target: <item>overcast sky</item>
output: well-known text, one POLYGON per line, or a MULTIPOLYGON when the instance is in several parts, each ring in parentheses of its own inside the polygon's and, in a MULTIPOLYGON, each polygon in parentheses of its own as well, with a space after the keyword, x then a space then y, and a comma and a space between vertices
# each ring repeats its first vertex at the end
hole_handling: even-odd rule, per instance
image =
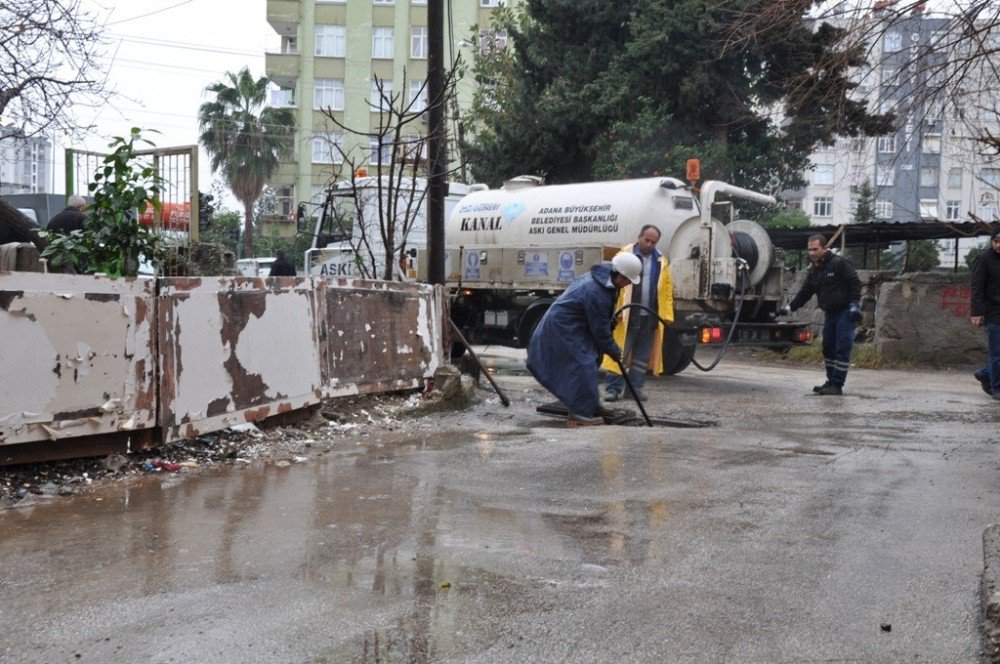
MULTIPOLYGON (((197 108, 209 98, 202 93, 206 86, 222 79, 226 71, 237 71, 246 65, 255 76, 264 75, 264 51, 272 42, 273 31, 266 21, 265 0, 131 0, 127 1, 83 0, 84 6, 105 22, 108 45, 107 71, 109 86, 119 94, 111 102, 98 109, 76 109, 75 113, 82 124, 94 123, 97 131, 84 140, 85 145, 64 145, 60 137, 56 137, 56 192, 65 190, 61 178, 64 166, 63 147, 76 147, 104 151, 111 136, 126 135, 132 126, 158 130, 162 134, 150 136, 159 147, 197 144, 197 108)), ((211 177, 207 157, 201 153, 201 191, 208 191, 211 177)))

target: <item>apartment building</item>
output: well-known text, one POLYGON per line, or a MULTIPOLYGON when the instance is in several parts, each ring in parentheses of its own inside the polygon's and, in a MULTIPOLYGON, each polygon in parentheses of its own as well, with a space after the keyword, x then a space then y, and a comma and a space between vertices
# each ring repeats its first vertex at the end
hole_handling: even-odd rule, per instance
POLYGON ((833 147, 817 149, 810 159, 813 167, 806 175, 808 186, 787 196, 791 206, 800 206, 815 224, 839 224, 852 222, 863 182, 867 181, 874 190, 876 217, 883 221, 910 222, 923 220, 968 221, 974 216, 987 221, 1000 219, 1000 162, 974 139, 985 127, 996 131, 1000 114, 983 102, 996 95, 994 87, 969 78, 960 84, 949 78, 954 71, 952 59, 966 57, 975 44, 965 43, 950 30, 948 20, 918 13, 883 27, 869 52, 870 65, 857 73, 857 97, 867 99, 872 110, 897 113, 897 131, 881 137, 840 139, 833 147))
MULTIPOLYGON (((320 202, 323 188, 338 177, 344 165, 334 143, 355 155, 363 155, 373 174, 387 154, 364 140, 337 127, 320 109, 331 109, 340 123, 359 132, 378 128, 380 96, 374 80, 381 79, 385 93, 402 94, 408 100, 416 98, 418 106, 427 104, 426 89, 428 43, 427 0, 266 0, 267 20, 281 39, 266 55, 266 73, 276 86, 270 104, 296 109, 297 129, 294 154, 284 161, 272 183, 278 193, 278 214, 290 214, 300 201, 320 202)), ((503 0, 454 0, 446 4, 445 62, 449 64, 458 52, 470 61, 472 31, 476 25, 488 36, 492 12, 503 0)), ((474 89, 470 79, 457 83, 458 105, 468 106, 474 89)), ((426 116, 413 124, 406 136, 411 139, 427 135, 426 116)))
POLYGON ((52 144, 48 139, 42 136, 27 137, 19 130, 13 127, 0 125, 0 195, 44 193, 50 191, 52 180, 52 144))

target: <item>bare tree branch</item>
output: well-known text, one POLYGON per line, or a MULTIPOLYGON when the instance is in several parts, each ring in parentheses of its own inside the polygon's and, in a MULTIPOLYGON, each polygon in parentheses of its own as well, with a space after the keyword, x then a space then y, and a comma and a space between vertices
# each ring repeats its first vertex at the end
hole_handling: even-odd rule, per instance
POLYGON ((79 133, 78 127, 68 115, 74 104, 106 99, 105 76, 99 62, 105 43, 101 35, 102 27, 93 15, 82 8, 82 0, 5 0, 0 6, 0 119, 27 136, 55 127, 74 135, 79 133))

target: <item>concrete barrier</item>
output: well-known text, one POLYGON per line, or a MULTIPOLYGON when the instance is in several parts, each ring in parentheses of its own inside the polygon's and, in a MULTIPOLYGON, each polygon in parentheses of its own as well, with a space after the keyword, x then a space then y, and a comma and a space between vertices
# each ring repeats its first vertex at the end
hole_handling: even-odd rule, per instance
MULTIPOLYGON (((875 271, 858 271, 862 284, 862 320, 859 337, 874 344, 886 360, 909 361, 936 366, 977 364, 986 361, 986 339, 981 329, 974 328, 969 321, 970 291, 968 274, 918 273, 895 273, 875 271)), ((794 319, 812 322, 821 332, 823 315, 816 307, 814 299, 795 314, 794 319)), ((806 277, 804 269, 787 281, 786 302, 795 296, 806 277)))
POLYGON ((327 397, 418 387, 444 362, 444 294, 442 288, 419 284, 318 278, 195 277, 152 279, 116 279, 88 276, 0 272, 0 450, 0 465, 24 459, 3 446, 114 434, 143 434, 143 445, 185 438, 309 406, 327 397))

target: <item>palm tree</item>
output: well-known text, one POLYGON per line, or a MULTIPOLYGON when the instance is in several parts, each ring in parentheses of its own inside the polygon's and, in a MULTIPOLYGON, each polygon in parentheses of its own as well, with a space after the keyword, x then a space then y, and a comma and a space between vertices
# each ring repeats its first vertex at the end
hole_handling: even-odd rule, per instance
POLYGON ((289 149, 293 143, 295 118, 291 110, 264 107, 269 79, 263 76, 255 80, 245 66, 238 74, 226 73, 227 81, 218 82, 206 87, 206 91, 215 94, 215 100, 202 104, 199 109, 200 141, 210 156, 213 172, 221 172, 234 195, 244 205, 243 257, 253 257, 253 206, 262 193, 265 184, 277 168, 281 153, 289 149))

